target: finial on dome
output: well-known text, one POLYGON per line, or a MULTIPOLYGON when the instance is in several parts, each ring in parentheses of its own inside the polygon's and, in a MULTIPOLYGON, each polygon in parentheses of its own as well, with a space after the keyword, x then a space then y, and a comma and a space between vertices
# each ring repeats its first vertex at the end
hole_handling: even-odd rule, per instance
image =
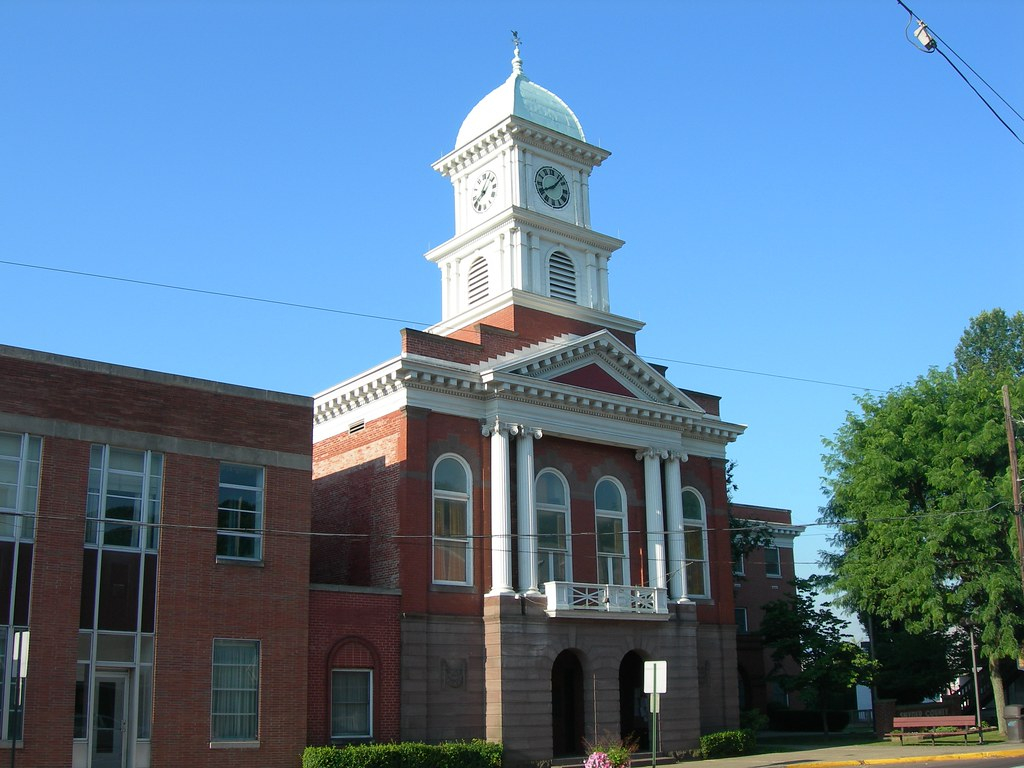
POLYGON ((514 49, 514 57, 512 61, 513 69, 513 74, 522 74, 522 60, 520 57, 520 46, 522 42, 518 35, 517 31, 512 30, 514 49))

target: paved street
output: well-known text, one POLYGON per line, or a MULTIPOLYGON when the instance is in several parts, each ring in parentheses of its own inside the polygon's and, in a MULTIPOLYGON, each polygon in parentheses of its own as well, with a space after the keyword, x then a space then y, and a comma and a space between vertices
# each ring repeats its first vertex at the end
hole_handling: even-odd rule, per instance
POLYGON ((1007 768, 1024 764, 1024 744, 996 744, 940 745, 936 746, 921 744, 903 746, 897 744, 870 744, 815 748, 677 764, 677 768, 702 765, 718 768, 782 768, 787 765, 796 768, 830 768, 838 766, 869 765, 880 766, 905 763, 912 763, 918 766, 954 760, 958 768, 965 768, 977 761, 993 768, 1007 768))

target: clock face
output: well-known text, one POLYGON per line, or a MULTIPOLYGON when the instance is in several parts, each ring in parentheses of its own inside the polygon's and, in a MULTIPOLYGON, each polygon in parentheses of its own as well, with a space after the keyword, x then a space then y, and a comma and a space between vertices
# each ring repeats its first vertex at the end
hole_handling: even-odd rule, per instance
POLYGON ((543 201, 548 205, 557 209, 561 209, 568 203, 570 196, 570 190, 568 181, 560 171, 550 166, 544 166, 539 169, 535 176, 535 183, 537 191, 543 201))
POLYGON ((496 197, 497 189, 497 180, 494 171, 486 171, 481 173, 474 183, 471 195, 471 199, 473 207, 477 212, 482 212, 488 209, 496 197))

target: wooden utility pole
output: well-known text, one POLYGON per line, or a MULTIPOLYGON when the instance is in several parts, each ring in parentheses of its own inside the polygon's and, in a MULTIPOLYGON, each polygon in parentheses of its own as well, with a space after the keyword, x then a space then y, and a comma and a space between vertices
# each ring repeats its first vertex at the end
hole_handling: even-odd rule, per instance
POLYGON ((1015 520, 1022 588, 1024 590, 1024 522, 1022 518, 1020 481, 1016 445, 1015 429, 1012 414, 1008 385, 1003 385, 1002 390, 1005 421, 1009 452, 1012 488, 1013 510, 1015 520))

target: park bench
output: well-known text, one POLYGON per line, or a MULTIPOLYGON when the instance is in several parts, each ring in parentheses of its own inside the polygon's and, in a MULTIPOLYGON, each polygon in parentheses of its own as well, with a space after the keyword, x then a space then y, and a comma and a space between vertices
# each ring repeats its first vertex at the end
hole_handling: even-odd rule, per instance
POLYGON ((893 730, 888 735, 891 739, 898 737, 902 746, 905 737, 930 738, 934 744, 936 739, 942 737, 963 735, 965 745, 969 735, 977 734, 979 743, 984 743, 983 733, 993 728, 978 728, 974 715, 965 716, 939 716, 895 717, 893 721, 893 730))

